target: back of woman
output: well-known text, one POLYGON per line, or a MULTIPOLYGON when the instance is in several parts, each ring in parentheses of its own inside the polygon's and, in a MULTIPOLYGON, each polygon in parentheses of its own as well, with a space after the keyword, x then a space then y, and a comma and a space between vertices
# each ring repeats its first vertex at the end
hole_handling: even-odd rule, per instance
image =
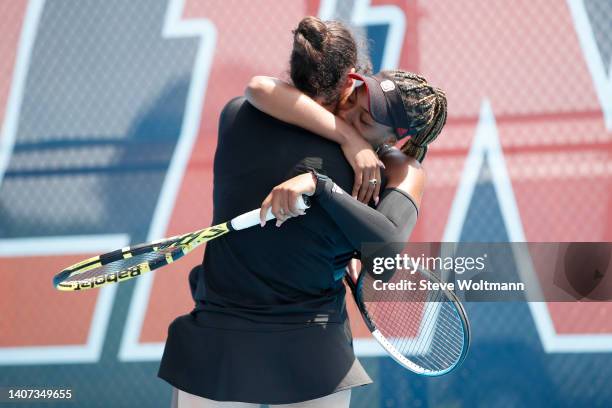
MULTIPOLYGON (((203 407, 258 407, 260 403, 273 404, 300 403, 300 407, 349 407, 350 388, 370 383, 370 379, 354 356, 352 338, 344 304, 345 287, 334 276, 336 254, 353 251, 345 236, 329 215, 316 202, 308 211, 308 216, 292 220, 279 228, 270 223, 264 227, 233 232, 207 245, 203 266, 194 268, 189 277, 197 307, 188 315, 178 317, 170 326, 159 375, 178 389, 177 398, 179 405, 203 407)), ((222 115, 214 169, 214 222, 227 219, 258 206, 267 193, 278 183, 308 168, 330 175, 347 189, 352 185, 353 174, 338 145, 320 138, 303 129, 281 122, 257 110, 239 97, 228 104, 222 115)), ((340 100, 339 89, 356 61, 345 52, 347 47, 356 50, 355 42, 337 22, 329 25, 313 19, 300 23, 294 38, 298 56, 308 46, 313 53, 322 53, 332 61, 341 61, 344 66, 332 66, 331 70, 341 74, 329 76, 330 71, 313 64, 313 75, 306 79, 334 103, 340 100), (309 44, 302 34, 311 35, 313 29, 322 41, 309 44)))

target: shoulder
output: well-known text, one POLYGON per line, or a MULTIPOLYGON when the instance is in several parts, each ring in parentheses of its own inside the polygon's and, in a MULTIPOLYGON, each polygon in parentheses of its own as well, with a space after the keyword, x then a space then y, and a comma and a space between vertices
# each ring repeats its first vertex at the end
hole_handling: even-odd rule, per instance
POLYGON ((395 147, 390 147, 392 148, 387 149, 384 154, 380 157, 381 161, 385 164, 386 173, 391 173, 405 171, 409 167, 422 168, 421 164, 415 159, 405 154, 395 147))
POLYGON ((254 106, 243 96, 238 96, 230 100, 223 108, 220 115, 220 124, 222 128, 235 122, 248 122, 251 124, 266 124, 268 125, 277 123, 291 126, 261 111, 254 106))
POLYGON ((221 112, 221 119, 235 116, 242 106, 246 103, 246 99, 241 96, 232 98, 230 101, 229 100, 223 108, 221 112))
POLYGON ((426 180, 426 172, 419 161, 406 155, 398 149, 394 148, 388 151, 381 159, 385 165, 384 173, 387 179, 387 187, 400 189, 412 197, 417 206, 420 206, 420 202, 426 180))
POLYGON ((261 121, 261 113, 242 96, 238 96, 228 101, 221 111, 219 119, 219 130, 221 133, 235 128, 235 125, 252 126, 261 121))

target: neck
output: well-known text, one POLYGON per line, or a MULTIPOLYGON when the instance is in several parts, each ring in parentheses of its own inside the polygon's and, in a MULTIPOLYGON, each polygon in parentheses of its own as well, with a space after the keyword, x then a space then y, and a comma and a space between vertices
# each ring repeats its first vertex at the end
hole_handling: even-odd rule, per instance
POLYGON ((335 113, 337 109, 337 104, 323 104, 321 100, 317 100, 315 101, 321 105, 321 106, 327 110, 332 113, 335 113))

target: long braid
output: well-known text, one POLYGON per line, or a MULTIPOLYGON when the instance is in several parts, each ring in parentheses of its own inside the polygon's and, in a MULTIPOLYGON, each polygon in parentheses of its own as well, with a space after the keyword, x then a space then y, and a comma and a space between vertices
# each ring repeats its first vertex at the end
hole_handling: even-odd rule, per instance
POLYGON ((441 89, 431 86, 424 77, 411 72, 401 71, 384 71, 382 75, 394 81, 399 88, 404 106, 408 115, 412 121, 412 126, 411 130, 413 134, 401 148, 402 152, 422 162, 427 152, 427 146, 437 138, 445 124, 447 115, 447 102, 445 93, 441 89))

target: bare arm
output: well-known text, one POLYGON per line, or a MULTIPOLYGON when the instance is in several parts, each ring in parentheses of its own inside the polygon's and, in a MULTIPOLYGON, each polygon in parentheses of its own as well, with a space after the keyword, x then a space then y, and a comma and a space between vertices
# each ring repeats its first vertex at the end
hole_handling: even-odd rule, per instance
POLYGON ((341 145, 344 155, 356 174, 352 192, 352 196, 367 204, 372 197, 377 203, 380 190, 380 167, 385 167, 378 158, 369 143, 351 126, 343 120, 327 110, 315 101, 292 86, 278 79, 264 76, 255 76, 250 81, 245 91, 245 96, 250 103, 260 110, 282 121, 301 127, 324 137, 341 145), (370 188, 369 181, 375 178, 378 182, 374 189, 370 188))
POLYGON ((260 110, 280 120, 303 128, 320 135, 341 145, 350 141, 362 139, 355 129, 294 87, 279 79, 265 76, 255 76, 250 81, 245 91, 245 96, 250 103, 260 110))

